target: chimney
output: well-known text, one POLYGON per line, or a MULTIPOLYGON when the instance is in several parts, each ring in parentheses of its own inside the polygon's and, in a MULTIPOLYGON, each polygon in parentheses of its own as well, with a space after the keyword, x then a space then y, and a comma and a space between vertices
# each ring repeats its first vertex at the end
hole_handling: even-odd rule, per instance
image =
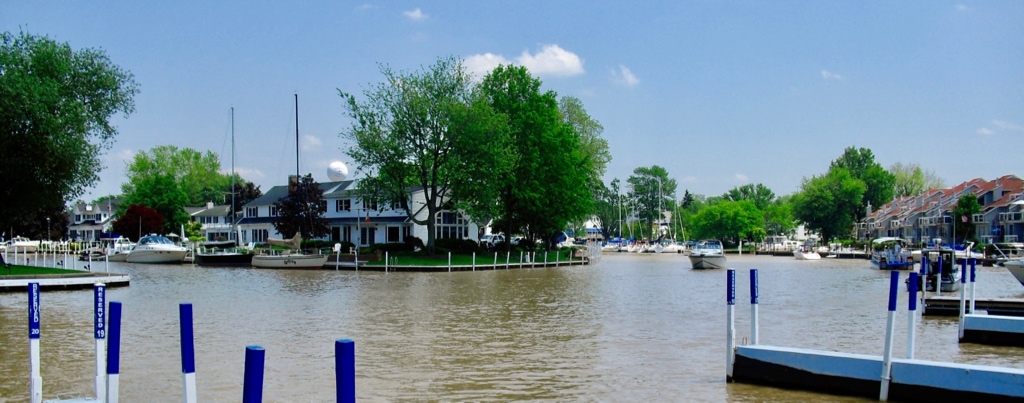
POLYGON ((206 209, 212 209, 214 205, 215 204, 211 201, 208 201, 206 204, 206 209))

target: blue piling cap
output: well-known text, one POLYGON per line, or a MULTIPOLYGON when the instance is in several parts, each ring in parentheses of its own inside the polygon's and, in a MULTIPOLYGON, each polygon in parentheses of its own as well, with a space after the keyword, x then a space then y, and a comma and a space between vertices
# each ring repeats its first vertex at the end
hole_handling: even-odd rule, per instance
POLYGON ((195 372, 194 333, 193 332, 193 312, 191 303, 183 303, 179 305, 181 350, 182 360, 182 372, 186 374, 195 372))
POLYGON ((736 278, 734 269, 727 269, 727 305, 735 305, 735 286, 736 278))
POLYGON ((898 288, 899 272, 894 270, 895 271, 891 271, 891 275, 890 288, 888 310, 891 311, 896 311, 898 288))

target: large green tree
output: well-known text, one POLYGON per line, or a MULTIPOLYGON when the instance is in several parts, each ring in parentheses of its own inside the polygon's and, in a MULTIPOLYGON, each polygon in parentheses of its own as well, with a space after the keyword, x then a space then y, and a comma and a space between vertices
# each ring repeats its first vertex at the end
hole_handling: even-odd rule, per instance
POLYGON ((912 163, 904 165, 898 161, 890 167, 889 171, 893 174, 895 179, 894 186, 894 197, 915 196, 931 189, 938 189, 945 188, 945 184, 943 180, 930 170, 923 170, 918 164, 912 163))
MULTIPOLYGON (((218 155, 210 151, 204 153, 190 148, 180 149, 172 144, 153 147, 149 152, 138 152, 126 168, 127 181, 121 187, 122 192, 126 197, 139 190, 141 184, 147 180, 162 175, 169 175, 186 196, 183 206, 198 206, 210 201, 222 203, 225 194, 229 194, 231 179, 230 175, 220 173, 220 164, 218 155)), ((244 181, 240 178, 236 177, 236 184, 244 181)))
POLYGON ((348 152, 365 176, 359 183, 359 189, 365 199, 388 203, 397 203, 405 209, 414 222, 427 227, 427 252, 434 253, 436 216, 443 210, 454 207, 462 209, 481 222, 497 213, 496 202, 501 178, 509 176, 511 162, 508 150, 508 126, 504 116, 494 112, 481 94, 474 92, 472 80, 459 59, 448 57, 439 59, 434 65, 417 72, 397 72, 385 66, 380 67, 386 80, 364 91, 365 100, 359 103, 353 95, 338 90, 345 104, 345 111, 352 119, 352 125, 340 134, 355 144, 348 152), (413 204, 408 195, 414 186, 423 190, 423 205, 413 204))
POLYGON ((591 167, 590 184, 603 183, 601 179, 605 173, 607 165, 612 159, 607 140, 601 137, 604 129, 600 122, 592 118, 585 109, 581 101, 577 98, 569 96, 564 96, 559 99, 559 110, 565 122, 571 126, 579 137, 580 149, 591 167))
POLYGON ((103 51, 95 49, 72 49, 70 45, 32 34, 2 32, 0 36, 0 178, 4 178, 0 191, 4 211, 0 216, 0 228, 12 228, 16 218, 36 215, 41 211, 55 211, 82 194, 98 180, 102 154, 112 146, 117 132, 110 120, 116 114, 128 115, 134 111, 133 97, 138 93, 138 87, 131 74, 113 63, 103 51))
POLYGON ((323 217, 326 210, 326 202, 323 196, 323 190, 310 174, 297 178, 295 185, 289 184, 289 195, 274 202, 274 206, 277 210, 277 215, 272 223, 276 231, 286 239, 292 238, 298 232, 303 239, 310 239, 324 237, 329 233, 328 221, 323 217))
POLYGON ((855 220, 859 220, 867 215, 867 206, 875 209, 893 200, 895 188, 896 177, 875 161, 873 153, 870 149, 862 148, 848 147, 840 157, 832 162, 830 169, 842 168, 847 170, 850 176, 863 182, 865 186, 862 198, 853 212, 855 220))
POLYGON ((953 218, 956 238, 955 242, 965 242, 976 236, 975 229, 972 219, 973 215, 978 214, 982 211, 982 207, 978 200, 977 196, 973 194, 965 194, 959 198, 957 203, 953 211, 953 218))
POLYGON ((792 195, 778 197, 773 203, 763 210, 765 222, 765 226, 766 234, 773 235, 790 235, 798 225, 793 215, 792 195))
POLYGON ((735 241, 744 240, 758 241, 765 235, 763 215, 753 202, 749 200, 733 201, 729 200, 720 202, 699 211, 691 217, 689 226, 694 237, 701 238, 711 238, 735 241))
POLYGON ((485 76, 479 86, 482 95, 493 109, 507 117, 511 144, 511 174, 501 177, 485 178, 499 185, 497 205, 500 210, 498 218, 507 234, 520 233, 543 236, 549 239, 564 228, 568 222, 581 220, 593 212, 593 199, 591 183, 595 170, 594 159, 588 157, 581 146, 579 132, 562 116, 554 91, 541 92, 541 81, 530 74, 525 67, 503 65, 497 67, 485 76))
POLYGON ((775 201, 775 194, 765 185, 759 183, 757 184, 748 184, 736 187, 722 195, 722 198, 733 201, 750 200, 760 210, 764 210, 775 201))
POLYGON ((666 211, 673 211, 674 201, 673 195, 675 194, 677 185, 675 179, 669 179, 667 169, 657 165, 653 165, 649 167, 639 167, 634 169, 633 173, 627 180, 629 188, 629 198, 633 211, 638 219, 646 224, 646 235, 653 235, 655 230, 653 226, 667 220, 666 211))
POLYGON ((142 205, 157 211, 164 220, 162 227, 169 232, 178 232, 181 226, 189 221, 189 217, 183 207, 187 205, 188 196, 171 174, 158 174, 138 179, 132 191, 123 195, 123 201, 119 206, 118 216, 124 215, 126 208, 133 205, 142 205))
POLYGON ((620 191, 619 179, 616 178, 611 181, 609 186, 599 185, 595 192, 595 211, 594 215, 597 219, 596 222, 601 229, 605 239, 620 236, 622 232, 621 222, 625 217, 621 215, 620 201, 621 197, 620 191))
POLYGON ((823 244, 837 237, 844 237, 850 234, 853 226, 857 219, 856 211, 861 210, 860 204, 866 189, 864 182, 853 177, 848 170, 841 168, 832 168, 827 174, 804 180, 801 186, 801 191, 793 195, 793 213, 796 218, 806 224, 806 228, 821 235, 823 244))

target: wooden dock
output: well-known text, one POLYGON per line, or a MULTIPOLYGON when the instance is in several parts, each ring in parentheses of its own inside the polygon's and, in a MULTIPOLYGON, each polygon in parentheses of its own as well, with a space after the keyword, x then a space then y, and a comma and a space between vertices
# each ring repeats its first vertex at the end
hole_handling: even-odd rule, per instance
MULTIPOLYGON (((994 298, 978 298, 975 303, 975 309, 978 311, 986 311, 991 315, 1014 316, 1024 316, 1024 299, 994 298)), ((923 315, 942 316, 959 316, 960 299, 959 294, 947 296, 935 296, 926 298, 924 305, 923 315)), ((968 313, 970 313, 970 299, 968 298, 966 303, 968 313)))

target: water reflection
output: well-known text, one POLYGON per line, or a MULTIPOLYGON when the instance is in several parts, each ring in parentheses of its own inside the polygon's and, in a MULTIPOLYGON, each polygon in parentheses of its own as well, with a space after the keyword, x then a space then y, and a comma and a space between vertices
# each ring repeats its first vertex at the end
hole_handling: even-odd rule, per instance
MULTIPOLYGON (((267 401, 331 401, 334 393, 333 341, 342 337, 356 339, 358 396, 361 401, 488 400, 616 401, 839 401, 858 400, 725 382, 725 275, 723 271, 692 271, 683 255, 607 255, 600 264, 590 267, 443 273, 400 273, 227 269, 181 266, 111 265, 132 275, 132 287, 108 290, 108 300, 124 302, 121 391, 125 401, 169 401, 181 396, 178 303, 194 304, 199 399, 210 401, 233 401, 240 397, 245 345, 258 344, 267 350, 264 395, 267 401)), ((748 268, 761 269, 761 341, 766 344, 880 355, 883 345, 888 274, 871 268, 870 262, 847 260, 797 261, 791 258, 729 256, 730 265, 737 268, 737 334, 742 342, 749 333, 748 268)), ((89 395, 92 388, 91 292, 44 292, 42 350, 44 394, 49 399, 60 391, 89 395)), ((24 294, 0 294, 0 395, 13 402, 27 401, 27 349, 24 294)), ((1024 365, 1024 349, 957 344, 955 319, 928 317, 918 329, 918 358, 1018 367, 1024 365)), ((1022 297, 1022 287, 1003 268, 979 268, 979 297, 1022 297)), ((895 352, 902 357, 906 338, 906 294, 900 296, 895 352)))

